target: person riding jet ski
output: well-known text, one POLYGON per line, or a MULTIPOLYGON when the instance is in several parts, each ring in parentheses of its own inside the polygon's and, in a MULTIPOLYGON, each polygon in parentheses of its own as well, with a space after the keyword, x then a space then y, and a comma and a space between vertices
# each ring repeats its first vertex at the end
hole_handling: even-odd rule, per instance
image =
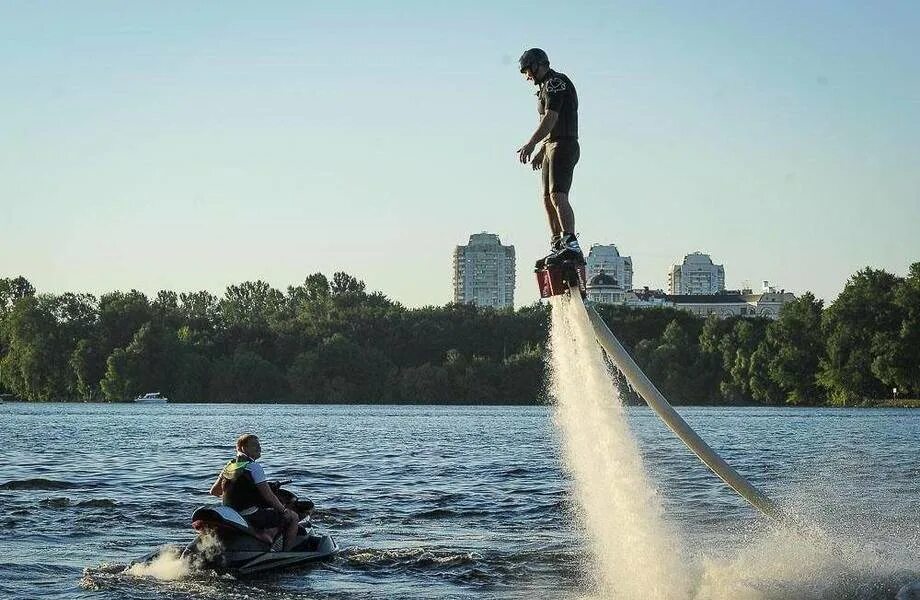
POLYGON ((296 512, 286 507, 272 490, 261 465, 256 462, 261 456, 261 446, 258 437, 253 434, 243 434, 236 441, 236 457, 225 466, 210 490, 210 494, 221 498, 223 504, 237 511, 251 527, 261 531, 277 528, 283 529, 284 538, 282 551, 288 552, 295 545, 300 517, 296 512))

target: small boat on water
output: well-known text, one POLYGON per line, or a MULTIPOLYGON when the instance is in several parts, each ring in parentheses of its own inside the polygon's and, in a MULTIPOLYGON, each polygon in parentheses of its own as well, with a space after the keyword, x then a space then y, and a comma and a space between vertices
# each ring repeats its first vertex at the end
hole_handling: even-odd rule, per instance
POLYGON ((151 392, 138 397, 133 400, 134 403, 155 404, 164 404, 168 402, 168 398, 164 397, 158 392, 151 392))

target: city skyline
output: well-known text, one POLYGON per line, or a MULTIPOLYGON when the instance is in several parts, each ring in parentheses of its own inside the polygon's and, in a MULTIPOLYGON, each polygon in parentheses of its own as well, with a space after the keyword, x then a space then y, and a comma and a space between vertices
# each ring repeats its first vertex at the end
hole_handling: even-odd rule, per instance
POLYGON ((6 84, 0 107, 7 126, 0 140, 0 277, 25 276, 42 292, 129 290, 207 290, 220 294, 230 284, 261 278, 281 290, 314 272, 347 271, 408 307, 450 302, 450 280, 442 276, 444 251, 473 231, 492 230, 517 249, 518 306, 538 299, 530 266, 549 246, 536 175, 515 162, 515 153, 536 125, 534 90, 516 71, 516 58, 526 47, 541 46, 579 88, 581 154, 572 195, 582 247, 613 240, 637 262, 635 287, 666 288, 666 270, 687 252, 700 247, 726 265, 728 289, 763 280, 833 301, 851 274, 868 265, 902 275, 920 255, 920 172, 913 164, 920 151, 920 42, 913 33, 920 22, 920 5, 892 2, 870 6, 808 5, 790 2, 726 6, 620 4, 615 6, 528 4, 533 18, 521 19, 518 7, 478 4, 443 6, 420 3, 401 13, 370 4, 275 3, 268 9, 229 2, 218 7, 73 3, 55 7, 53 20, 41 4, 16 2, 0 5, 0 72, 6 84))

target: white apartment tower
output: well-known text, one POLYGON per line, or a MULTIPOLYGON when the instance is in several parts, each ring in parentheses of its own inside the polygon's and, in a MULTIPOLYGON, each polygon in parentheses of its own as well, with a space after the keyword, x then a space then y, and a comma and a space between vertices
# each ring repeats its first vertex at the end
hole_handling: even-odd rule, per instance
POLYGON ((471 235, 467 246, 457 245, 453 255, 453 271, 454 301, 458 303, 472 303, 476 305, 498 308, 513 307, 514 301, 515 273, 515 251, 513 245, 503 246, 498 235, 484 232, 471 235))
POLYGON ((631 257, 620 255, 616 246, 612 244, 604 245, 597 244, 591 246, 586 261, 586 277, 588 281, 599 275, 603 271, 605 275, 613 278, 622 290, 631 290, 633 285, 633 267, 631 257))
POLYGON ((723 265, 715 265, 709 255, 698 252, 694 252, 685 256, 682 264, 673 266, 668 273, 669 287, 669 295, 713 295, 725 290, 725 277, 723 265))

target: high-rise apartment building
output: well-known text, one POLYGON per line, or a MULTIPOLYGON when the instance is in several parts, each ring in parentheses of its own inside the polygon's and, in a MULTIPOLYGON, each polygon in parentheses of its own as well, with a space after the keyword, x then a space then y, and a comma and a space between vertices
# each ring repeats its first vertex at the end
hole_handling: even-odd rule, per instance
POLYGON ((467 303, 498 308, 513 307, 514 301, 515 273, 515 251, 513 245, 502 245, 498 235, 484 232, 470 236, 468 246, 457 245, 453 255, 453 271, 454 301, 458 303, 467 303))
POLYGON ((591 246, 586 261, 586 277, 589 281, 603 271, 605 275, 613 278, 622 290, 632 290, 633 282, 633 267, 631 257, 621 256, 616 246, 612 244, 604 245, 596 244, 591 246))
POLYGON ((698 252, 694 252, 685 256, 682 264, 673 266, 668 273, 669 293, 673 295, 706 295, 717 294, 725 289, 725 277, 723 265, 715 265, 709 255, 698 252))

